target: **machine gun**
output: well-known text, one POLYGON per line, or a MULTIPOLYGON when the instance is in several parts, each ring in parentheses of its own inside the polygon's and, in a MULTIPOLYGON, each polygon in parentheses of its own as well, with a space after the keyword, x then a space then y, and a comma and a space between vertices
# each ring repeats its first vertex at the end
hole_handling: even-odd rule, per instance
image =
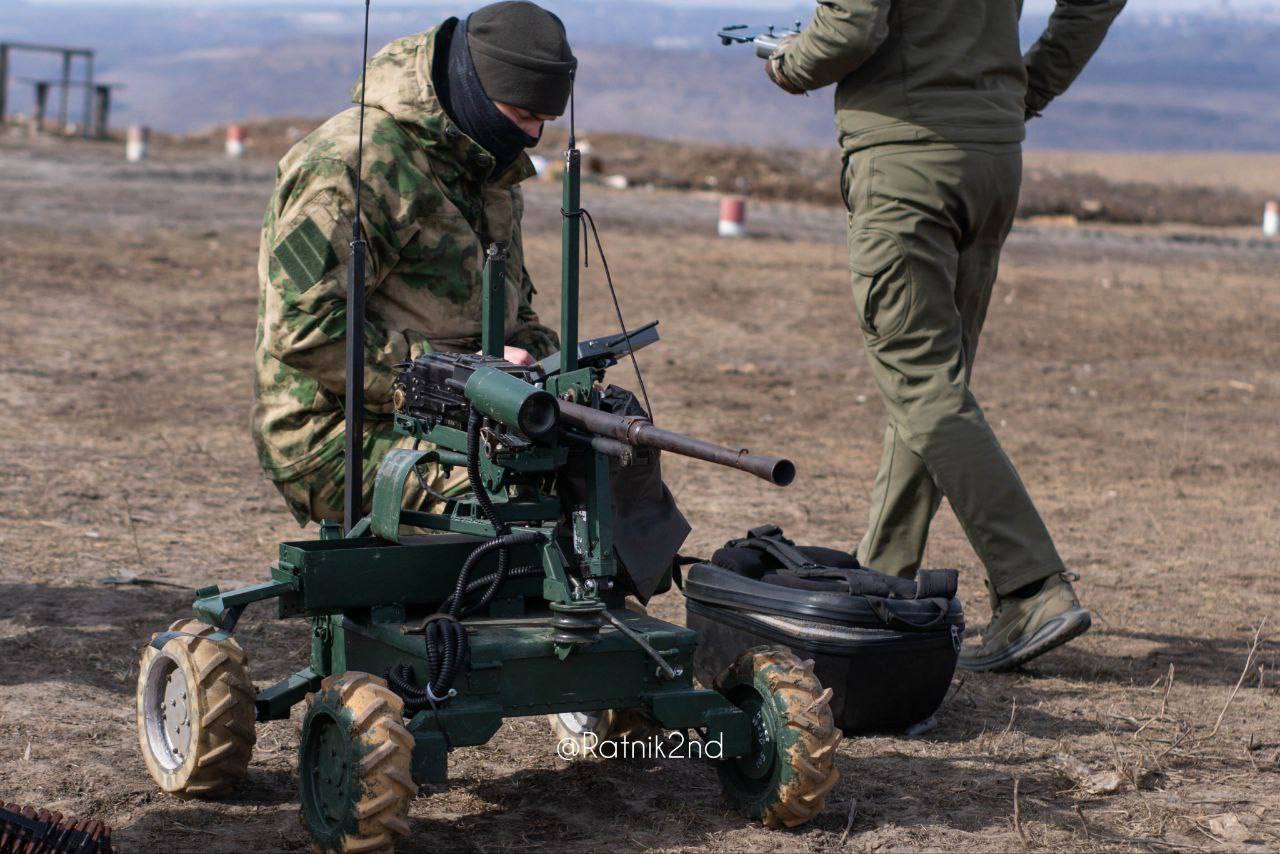
POLYGON ((757 57, 768 60, 778 48, 786 37, 799 35, 803 24, 797 20, 791 29, 778 30, 772 25, 762 28, 745 25, 733 25, 725 27, 716 34, 723 45, 748 44, 754 45, 757 57))
MULTIPOLYGON (((629 464, 628 446, 654 448, 748 472, 781 487, 795 480, 795 464, 784 458, 750 453, 749 449, 733 449, 654 426, 649 417, 616 415, 601 410, 596 399, 594 406, 559 400, 542 390, 547 377, 536 368, 524 368, 486 356, 430 353, 404 366, 392 393, 402 431, 460 453, 466 449, 454 446, 457 431, 465 429, 474 408, 501 430, 502 445, 518 451, 553 442, 558 432, 573 445, 589 444, 597 451, 629 464)), ((615 359, 618 342, 585 349, 591 361, 615 359)), ((591 369, 603 379, 603 369, 591 369)))
MULTIPOLYGON (((154 635, 142 652, 137 697, 139 736, 148 770, 162 790, 185 797, 222 795, 246 776, 257 722, 287 719, 294 705, 304 704, 298 775, 303 822, 319 851, 390 850, 394 837, 409 832, 406 816, 418 782, 445 782, 449 752, 489 741, 507 716, 549 715, 556 735, 588 745, 616 734, 619 720, 694 734, 689 749, 717 762, 722 787, 733 806, 771 826, 796 826, 817 816, 836 777, 829 699, 807 665, 785 648, 745 652, 713 688, 694 686, 692 664, 698 633, 626 608, 620 574, 618 523, 613 487, 613 471, 637 448, 657 448, 746 471, 781 487, 793 482, 796 467, 788 460, 721 446, 658 427, 631 407, 614 410, 601 390, 607 368, 657 339, 656 324, 583 342, 578 335, 581 204, 581 152, 576 148, 572 99, 563 177, 560 354, 528 368, 504 361, 506 247, 489 245, 483 273, 480 355, 431 353, 403 365, 393 392, 395 426, 413 445, 389 451, 378 468, 367 515, 361 500, 363 248, 357 216, 348 301, 347 494, 345 524, 324 523, 317 538, 282 543, 268 581, 225 593, 215 585, 198 589, 190 618, 154 635), (244 653, 232 635, 246 606, 274 600, 278 617, 308 620, 312 648, 308 665, 271 686, 255 692, 244 653), (406 486, 425 464, 464 470, 470 490, 423 509, 405 507, 406 486)), ((628 544, 664 556, 668 580, 676 565, 642 523, 626 531, 628 544)))

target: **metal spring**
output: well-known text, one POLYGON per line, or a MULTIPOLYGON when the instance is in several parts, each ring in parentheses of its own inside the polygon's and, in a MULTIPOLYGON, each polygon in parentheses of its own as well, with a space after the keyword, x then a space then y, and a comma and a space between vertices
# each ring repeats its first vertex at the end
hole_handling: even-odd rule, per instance
POLYGON ((604 603, 597 601, 588 601, 568 604, 551 603, 550 607, 553 613, 551 625, 554 631, 552 638, 555 643, 567 645, 590 644, 598 640, 605 609, 604 603))

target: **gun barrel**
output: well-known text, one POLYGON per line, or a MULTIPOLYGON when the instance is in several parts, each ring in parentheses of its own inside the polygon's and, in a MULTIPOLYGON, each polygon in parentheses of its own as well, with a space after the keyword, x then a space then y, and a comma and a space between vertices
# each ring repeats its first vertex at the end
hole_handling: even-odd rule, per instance
POLYGON ((796 472, 794 463, 788 459, 751 453, 746 449, 733 449, 657 427, 647 419, 635 416, 618 416, 578 404, 559 401, 562 423, 582 430, 610 438, 634 446, 646 446, 745 471, 779 486, 789 486, 794 480, 796 472))

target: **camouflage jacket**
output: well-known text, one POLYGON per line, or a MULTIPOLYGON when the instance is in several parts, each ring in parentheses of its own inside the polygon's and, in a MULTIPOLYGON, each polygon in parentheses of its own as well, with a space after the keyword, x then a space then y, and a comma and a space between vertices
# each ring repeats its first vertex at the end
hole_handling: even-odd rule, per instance
MULTIPOLYGON (((431 83, 438 28, 390 43, 369 62, 361 208, 364 233, 368 242, 365 393, 368 418, 373 424, 390 419, 394 365, 431 350, 473 352, 480 346, 482 264, 488 241, 508 242, 507 341, 540 357, 558 348, 555 333, 541 325, 530 303, 535 290, 524 266, 521 232, 522 197, 517 184, 534 173, 530 159, 524 155, 502 175, 493 176, 494 159, 450 121, 431 83)), ((355 107, 335 116, 299 143, 280 162, 276 188, 263 224, 258 272, 260 292, 253 433, 263 468, 274 481, 298 479, 342 453, 345 358, 346 291, 352 230, 359 110, 355 107)))

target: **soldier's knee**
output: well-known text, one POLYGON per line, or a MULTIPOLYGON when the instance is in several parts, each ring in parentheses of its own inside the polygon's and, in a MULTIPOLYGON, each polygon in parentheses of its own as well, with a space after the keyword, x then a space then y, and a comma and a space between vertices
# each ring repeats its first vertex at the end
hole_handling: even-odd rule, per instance
POLYGON ((273 481, 295 519, 301 527, 309 522, 338 521, 343 520, 343 474, 340 465, 336 471, 329 471, 324 468, 289 481, 273 481))
POLYGON ((283 497, 289 510, 300 526, 305 526, 311 519, 311 509, 310 490, 296 481, 273 481, 274 485, 283 497))
POLYGON ((918 454, 927 460, 943 457, 953 458, 966 456, 980 448, 985 450, 995 439, 980 409, 973 408, 958 408, 950 411, 933 412, 923 419, 912 424, 909 443, 918 454))

